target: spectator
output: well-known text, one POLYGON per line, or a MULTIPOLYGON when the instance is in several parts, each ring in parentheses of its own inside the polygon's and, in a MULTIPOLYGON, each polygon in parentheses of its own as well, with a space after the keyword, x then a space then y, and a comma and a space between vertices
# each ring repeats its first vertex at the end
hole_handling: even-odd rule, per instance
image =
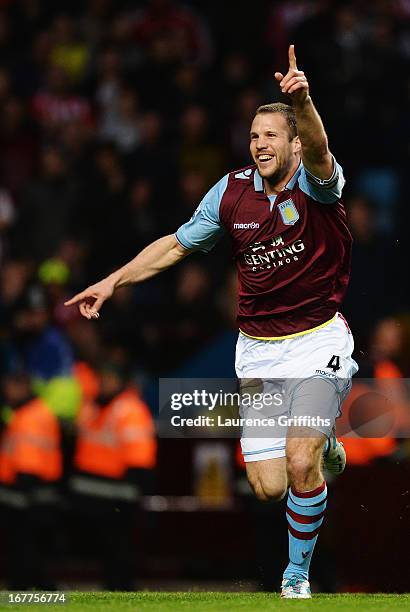
POLYGON ((51 30, 52 46, 50 56, 51 65, 61 68, 65 71, 72 81, 81 81, 85 73, 89 56, 89 52, 85 43, 80 39, 73 20, 67 14, 60 14, 54 20, 51 30))
POLYGON ((204 63, 208 62, 210 58, 210 47, 205 22, 188 9, 171 0, 149 0, 147 7, 135 16, 133 27, 134 38, 146 51, 161 38, 167 41, 167 47, 175 60, 192 60, 204 63))
POLYGON ((89 102, 84 98, 71 91, 70 84, 67 72, 62 67, 53 67, 49 69, 47 82, 45 88, 38 91, 34 96, 32 100, 32 108, 33 116, 47 134, 51 136, 58 135, 58 130, 68 121, 76 120, 84 128, 90 126, 92 122, 91 108, 89 102))
POLYGON ((180 172, 183 175, 191 171, 201 172, 207 184, 214 184, 223 173, 224 163, 222 146, 216 146, 212 143, 210 122, 208 113, 203 107, 195 106, 190 106, 185 110, 181 120, 181 132, 179 157, 180 163, 180 172))
POLYGON ((174 158, 174 151, 172 145, 170 145, 166 136, 162 116, 158 113, 148 112, 143 115, 141 122, 141 143, 131 160, 129 168, 129 172, 136 172, 140 175, 151 178, 158 177, 161 184, 163 180, 171 181, 172 186, 172 179, 175 175, 176 170, 174 158), (168 160, 166 164, 161 163, 164 159, 168 160))
POLYGON ((121 59, 119 53, 113 49, 111 48, 105 50, 98 56, 97 61, 98 79, 96 85, 96 102, 99 108, 99 128, 101 134, 109 134, 115 124, 118 114, 120 95, 122 83, 121 66, 121 59))
POLYGON ((28 289, 20 304, 16 305, 14 320, 14 331, 17 345, 22 355, 27 371, 32 377, 41 381, 47 381, 58 376, 68 376, 72 373, 73 359, 72 350, 67 340, 60 330, 53 326, 50 319, 50 313, 43 288, 38 285, 32 285, 28 289))
POLYGON ((75 228, 77 209, 81 204, 78 185, 70 175, 66 159, 61 149, 54 147, 47 147, 41 154, 41 172, 40 177, 29 185, 22 201, 21 212, 17 229, 20 251, 40 262, 46 258, 54 255, 63 239, 75 228))
POLYGON ((74 457, 75 473, 70 480, 70 486, 80 521, 87 521, 90 530, 97 532, 101 550, 100 556, 103 566, 103 587, 110 590, 135 590, 135 550, 133 529, 135 507, 141 492, 148 490, 151 474, 156 462, 156 445, 153 422, 148 407, 143 403, 136 390, 129 385, 125 371, 115 363, 106 363, 99 369, 100 391, 94 403, 83 405, 78 418, 78 437, 74 457))
POLYGON ((30 377, 23 372, 8 375, 5 379, 3 390, 6 402, 13 411, 10 420, 1 435, 0 446, 0 499, 1 509, 6 518, 8 542, 7 587, 12 590, 29 590, 34 588, 53 591, 56 587, 51 576, 52 563, 55 559, 56 532, 59 495, 59 483, 62 477, 61 433, 59 423, 46 404, 40 399, 33 396, 30 377))
POLYGON ((359 195, 348 201, 348 214, 350 227, 354 238, 352 255, 354 264, 352 270, 351 278, 344 304, 344 311, 357 333, 358 345, 367 336, 377 319, 387 314, 390 309, 399 309, 401 300, 401 288, 400 273, 392 263, 400 259, 400 245, 389 236, 377 231, 375 211, 370 202, 365 198, 359 195), (380 277, 384 278, 384 290, 380 291, 380 277), (357 308, 359 302, 361 306, 357 308))
POLYGON ((140 119, 138 111, 138 101, 136 96, 132 90, 123 88, 119 93, 115 111, 111 111, 110 120, 101 126, 100 133, 102 140, 107 140, 113 142, 121 153, 126 154, 132 153, 136 149, 140 142, 140 119))
POLYGON ((26 114, 26 109, 22 100, 10 95, 4 102, 2 109, 2 115, 0 119, 0 143, 2 154, 0 161, 0 173, 3 185, 10 190, 11 194, 19 198, 33 176, 36 164, 36 158, 38 151, 38 143, 34 129, 26 114))

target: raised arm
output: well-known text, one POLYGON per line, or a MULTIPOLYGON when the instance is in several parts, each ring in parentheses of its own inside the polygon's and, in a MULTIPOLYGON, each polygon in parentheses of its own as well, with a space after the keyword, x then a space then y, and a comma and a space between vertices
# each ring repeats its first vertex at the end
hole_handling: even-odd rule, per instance
POLYGON ((117 288, 146 280, 177 263, 189 254, 191 250, 182 247, 174 235, 167 235, 150 244, 137 255, 134 259, 99 282, 79 293, 65 303, 66 306, 77 304, 82 315, 89 319, 99 319, 99 311, 106 300, 110 298, 117 288))
POLYGON ((276 80, 280 83, 281 91, 291 97, 293 107, 296 113, 297 129, 302 148, 302 160, 306 170, 321 180, 326 180, 332 177, 333 171, 333 158, 329 150, 327 136, 321 119, 315 107, 309 94, 309 85, 304 72, 297 69, 294 45, 289 46, 289 70, 285 76, 279 72, 274 73, 276 80))

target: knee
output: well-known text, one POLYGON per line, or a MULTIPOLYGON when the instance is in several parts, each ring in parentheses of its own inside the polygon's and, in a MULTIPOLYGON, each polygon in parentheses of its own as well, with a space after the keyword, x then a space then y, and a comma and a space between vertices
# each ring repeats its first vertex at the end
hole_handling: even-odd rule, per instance
POLYGON ((254 479, 249 479, 249 482, 254 493, 258 500, 266 502, 269 501, 279 501, 283 499, 286 493, 287 489, 285 484, 264 482, 261 478, 254 479))
POLYGON ((318 470, 318 467, 315 462, 308 456, 300 454, 294 454, 287 457, 287 471, 290 484, 299 490, 303 490, 309 483, 313 477, 315 477, 318 470))

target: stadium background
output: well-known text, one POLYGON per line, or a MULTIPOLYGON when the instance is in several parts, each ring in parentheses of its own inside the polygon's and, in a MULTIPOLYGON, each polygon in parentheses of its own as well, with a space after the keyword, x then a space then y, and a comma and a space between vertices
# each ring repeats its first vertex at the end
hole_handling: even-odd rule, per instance
MULTIPOLYGON (((347 176, 345 199, 354 238, 352 279, 343 311, 353 330, 362 376, 377 376, 384 367, 399 377, 410 376, 410 332, 408 252, 410 53, 410 5, 404 0, 341 2, 326 0, 243 3, 95 0, 86 2, 0 1, 0 311, 1 315, 0 356, 4 376, 24 367, 67 428, 79 403, 73 365, 94 364, 103 359, 129 369, 152 413, 156 412, 156 390, 159 376, 232 376, 235 338, 235 276, 226 241, 206 257, 196 254, 171 271, 139 286, 123 289, 104 307, 99 322, 82 320, 75 309, 64 309, 63 301, 135 255, 143 246, 185 222, 209 187, 227 171, 248 164, 248 125, 258 104, 282 99, 272 77, 275 69, 286 69, 287 45, 294 41, 299 63, 309 77, 312 96, 323 118, 333 150, 347 176)), ((135 509, 129 537, 135 542, 135 576, 140 586, 218 585, 222 588, 275 588, 287 550, 282 508, 259 505, 248 493, 233 441, 159 440, 154 483, 135 509)), ((331 490, 329 512, 313 566, 319 590, 409 590, 410 450, 406 440, 389 440, 389 444, 353 451, 354 463, 331 490)), ((50 541, 49 581, 70 586, 102 584, 99 539, 111 533, 92 534, 87 523, 73 513, 66 482, 74 440, 72 428, 65 450, 66 472, 51 524, 34 523, 44 539, 50 541)), ((9 553, 19 545, 12 537, 2 555, 0 580, 6 581, 9 553)), ((2 508, 0 531, 8 532, 8 508, 2 508)))

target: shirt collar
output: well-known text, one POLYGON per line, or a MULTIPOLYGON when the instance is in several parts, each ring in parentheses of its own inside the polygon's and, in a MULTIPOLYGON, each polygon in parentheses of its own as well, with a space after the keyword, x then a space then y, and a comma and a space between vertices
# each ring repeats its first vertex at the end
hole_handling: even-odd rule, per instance
MULTIPOLYGON (((284 188, 289 190, 293 189, 300 175, 303 165, 301 161, 298 167, 294 174, 288 182, 284 188)), ((259 173, 257 167, 254 173, 254 187, 255 191, 259 192, 263 192, 264 190, 263 180, 259 173)))

